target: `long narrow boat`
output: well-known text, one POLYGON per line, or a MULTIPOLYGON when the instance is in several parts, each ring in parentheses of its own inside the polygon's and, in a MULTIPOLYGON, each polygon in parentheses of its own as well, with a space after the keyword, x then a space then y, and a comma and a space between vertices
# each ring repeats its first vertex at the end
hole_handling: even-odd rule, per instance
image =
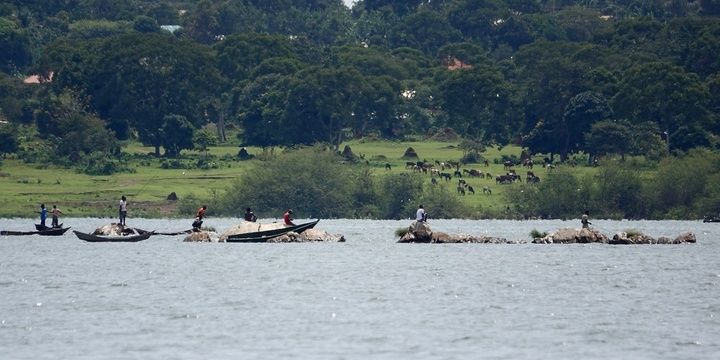
POLYGON ((31 235, 52 236, 59 236, 63 235, 66 231, 70 229, 70 227, 65 228, 49 228, 45 230, 37 231, 0 231, 0 235, 13 236, 31 235))
POLYGON ((57 225, 59 226, 50 227, 40 224, 35 224, 35 227, 37 231, 42 231, 52 229, 62 228, 63 226, 62 222, 61 224, 57 225))
POLYGON ((144 232, 136 235, 120 236, 115 236, 95 235, 81 232, 77 231, 73 231, 78 238, 85 241, 90 242, 136 242, 146 240, 151 236, 154 235, 154 232, 144 232))
POLYGON ((302 224, 276 229, 254 232, 230 235, 226 241, 229 242, 266 242, 271 239, 285 234, 291 232, 301 233, 306 230, 314 227, 320 220, 319 219, 314 221, 302 224))

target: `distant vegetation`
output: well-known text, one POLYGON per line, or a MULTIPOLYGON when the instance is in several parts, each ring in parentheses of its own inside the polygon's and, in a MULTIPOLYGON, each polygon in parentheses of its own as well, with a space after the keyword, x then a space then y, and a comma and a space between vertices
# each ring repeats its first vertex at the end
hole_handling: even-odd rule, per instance
MULTIPOLYGON (((716 159, 720 141, 720 11, 719 1, 628 1, 464 0, 360 1, 350 10, 339 0, 155 1, 125 0, 0 0, 0 157, 38 168, 68 169, 92 176, 141 173, 149 164, 174 176, 177 170, 222 170, 251 158, 239 149, 221 158, 209 152, 214 146, 262 148, 250 162, 258 169, 239 178, 240 187, 227 189, 234 196, 218 198, 217 207, 230 215, 248 201, 264 201, 264 211, 276 212, 293 202, 310 206, 316 216, 404 217, 412 206, 407 199, 432 205, 431 217, 571 217, 588 207, 595 215, 636 218, 687 218, 720 213, 716 159), (462 199, 453 186, 428 187, 428 178, 377 173, 386 164, 375 160, 372 169, 361 169, 362 162, 377 158, 344 157, 339 164, 333 154, 344 143, 359 139, 390 141, 453 141, 463 152, 454 159, 469 165, 487 160, 495 165, 531 158, 550 164, 600 165, 598 171, 561 166, 534 185, 508 185, 482 201, 462 199), (341 189, 327 201, 299 193, 283 200, 266 193, 262 186, 291 164, 271 150, 318 146, 332 148, 333 158, 312 155, 333 173, 321 173, 341 189), (485 149, 521 146, 519 152, 490 158, 485 149), (126 149, 137 141, 151 149, 141 156, 126 149)), ((302 173, 304 168, 295 168, 297 186, 317 190, 316 180, 302 173)), ((413 144, 419 160, 430 157, 413 144)), ((486 184, 473 183, 480 191, 486 184)))

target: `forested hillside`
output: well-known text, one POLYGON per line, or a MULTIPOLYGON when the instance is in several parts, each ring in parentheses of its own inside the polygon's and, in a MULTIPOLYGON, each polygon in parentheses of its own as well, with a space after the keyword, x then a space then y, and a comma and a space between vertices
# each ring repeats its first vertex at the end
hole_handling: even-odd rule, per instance
POLYGON ((717 146, 720 108, 720 1, 538 1, 532 0, 360 1, 350 10, 339 0, 152 1, 130 0, 97 0, 11 1, 0 1, 0 117, 13 125, 32 125, 38 136, 5 129, 3 136, 26 135, 5 143, 3 152, 28 152, 42 145, 49 157, 83 158, 93 152, 117 153, 116 139, 134 137, 170 157, 192 146, 193 133, 207 123, 216 123, 221 137, 227 124, 241 129, 241 142, 251 146, 336 143, 351 137, 372 136, 391 139, 432 134, 444 128, 485 143, 520 143, 534 152, 559 154, 563 159, 572 152, 662 155, 663 151, 717 146))

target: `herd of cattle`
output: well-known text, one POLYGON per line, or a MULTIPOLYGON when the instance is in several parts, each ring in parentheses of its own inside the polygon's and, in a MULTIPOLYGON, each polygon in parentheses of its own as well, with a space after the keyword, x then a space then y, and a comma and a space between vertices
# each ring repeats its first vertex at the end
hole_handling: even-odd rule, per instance
MULTIPOLYGON (((461 163, 457 161, 448 161, 442 162, 437 160, 433 163, 425 161, 406 162, 406 169, 416 172, 430 175, 432 184, 436 184, 441 180, 448 182, 454 178, 458 179, 457 191, 460 195, 475 194, 475 190, 463 177, 477 178, 495 180, 495 184, 509 184, 523 181, 522 176, 513 168, 516 164, 511 161, 507 161, 503 162, 505 174, 493 176, 490 172, 464 168, 461 171, 461 163)), ((521 163, 527 169, 526 173, 525 182, 529 184, 536 184, 540 182, 540 178, 532 172, 533 164, 532 160, 528 159, 521 163)), ((483 194, 490 195, 492 192, 489 186, 483 186, 482 190, 483 194)), ((385 165, 386 170, 391 170, 391 166, 389 163, 385 165)), ((489 166, 489 162, 485 159, 484 164, 485 168, 489 166)))

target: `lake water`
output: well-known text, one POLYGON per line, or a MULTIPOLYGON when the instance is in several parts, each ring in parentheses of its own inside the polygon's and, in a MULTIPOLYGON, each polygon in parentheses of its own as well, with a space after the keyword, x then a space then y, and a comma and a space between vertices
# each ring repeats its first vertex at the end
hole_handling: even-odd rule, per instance
MULTIPOLYGON (((633 228, 655 236, 675 236, 687 230, 696 232, 697 244, 621 246, 593 244, 588 245, 396 244, 393 231, 411 221, 322 220, 317 228, 346 235, 347 243, 260 244, 182 243, 180 237, 157 236, 140 243, 85 243, 69 232, 64 237, 0 237, 0 359, 472 359, 719 359, 720 352, 720 224, 665 221, 592 221, 605 234, 633 228)), ((500 221, 430 220, 434 231, 491 235, 526 241, 531 229, 545 231, 577 226, 580 221, 500 221)), ((128 219, 129 226, 166 231, 187 229, 191 221, 128 219)), ((111 219, 62 219, 76 230, 89 232, 111 219)), ((0 219, 0 229, 32 230, 32 219, 0 219)), ((221 231, 240 220, 208 218, 205 224, 221 231)))

